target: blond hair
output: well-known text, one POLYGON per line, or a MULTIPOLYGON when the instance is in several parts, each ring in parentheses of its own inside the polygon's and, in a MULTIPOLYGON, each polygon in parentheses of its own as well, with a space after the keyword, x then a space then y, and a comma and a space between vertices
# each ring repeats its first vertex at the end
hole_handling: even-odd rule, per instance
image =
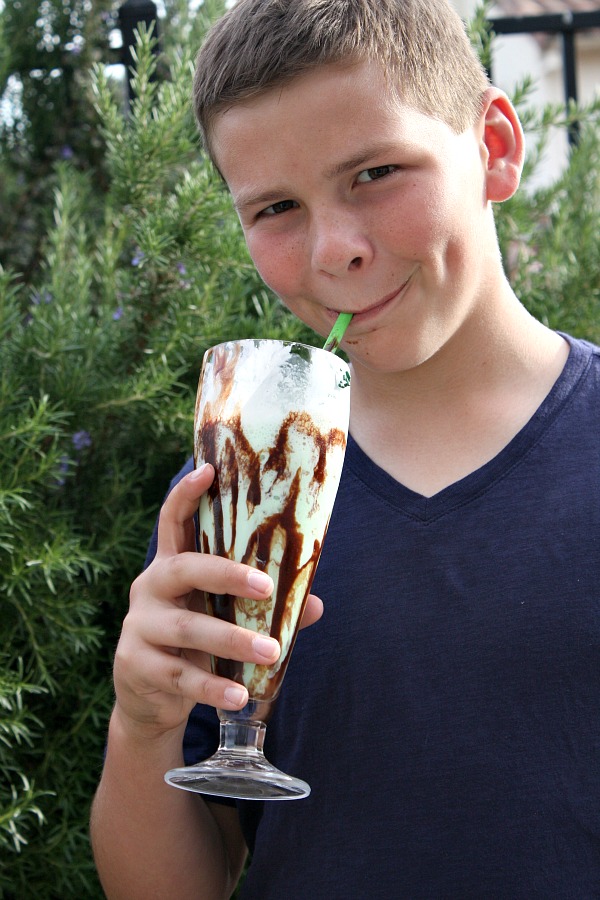
POLYGON ((205 146, 210 154, 211 125, 217 115, 237 103, 252 98, 320 66, 331 64, 355 64, 367 60, 375 61, 386 74, 395 93, 401 100, 426 114, 445 122, 457 133, 461 133, 474 123, 481 110, 482 96, 489 84, 488 78, 467 36, 463 22, 447 0, 240 0, 211 28, 197 58, 194 85, 194 108, 205 146))

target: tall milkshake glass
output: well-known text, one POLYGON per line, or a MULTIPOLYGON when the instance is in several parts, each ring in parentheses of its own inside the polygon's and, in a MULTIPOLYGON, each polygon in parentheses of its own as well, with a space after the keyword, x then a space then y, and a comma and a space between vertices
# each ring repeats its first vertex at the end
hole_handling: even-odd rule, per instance
POLYGON ((173 786, 206 794, 255 799, 292 799, 307 796, 311 789, 305 782, 279 771, 266 760, 262 749, 270 707, 279 693, 322 548, 341 475, 348 430, 350 387, 349 367, 334 354, 302 344, 269 340, 244 340, 225 343, 206 351, 197 394, 194 434, 195 463, 211 462, 217 472, 212 486, 201 499, 199 509, 199 550, 246 563, 270 574, 275 585, 271 598, 263 601, 206 593, 207 613, 276 638, 282 647, 278 661, 270 666, 213 658, 213 672, 247 686, 249 703, 239 712, 220 711, 220 747, 211 759, 167 772, 165 780, 173 786))

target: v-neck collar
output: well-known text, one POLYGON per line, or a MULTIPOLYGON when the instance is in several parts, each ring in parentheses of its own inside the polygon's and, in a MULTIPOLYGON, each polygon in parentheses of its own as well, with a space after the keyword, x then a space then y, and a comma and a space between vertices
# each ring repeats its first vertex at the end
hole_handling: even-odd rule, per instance
POLYGON ((590 364, 592 356, 592 345, 563 335, 570 345, 570 352, 562 371, 547 396, 530 419, 508 444, 492 459, 476 470, 430 497, 426 497, 404 486, 370 459, 350 435, 346 457, 346 464, 354 476, 392 505, 410 517, 426 522, 430 522, 456 508, 472 501, 488 490, 523 460, 527 453, 538 441, 559 414, 575 390, 590 364))

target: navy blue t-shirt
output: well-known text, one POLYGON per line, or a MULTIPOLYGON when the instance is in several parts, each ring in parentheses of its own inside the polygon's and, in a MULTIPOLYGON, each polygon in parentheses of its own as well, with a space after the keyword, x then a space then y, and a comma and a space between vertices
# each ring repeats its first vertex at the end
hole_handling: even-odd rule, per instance
MULTIPOLYGON (((600 351, 585 342, 570 340, 571 352, 563 373, 534 417, 498 456, 475 472, 428 499, 410 491, 373 463, 350 438, 342 481, 313 589, 326 604, 322 621, 300 633, 265 742, 266 756, 283 770, 310 782, 311 797, 294 802, 238 802, 240 817, 253 857, 243 891, 244 900, 304 900, 311 898, 438 900, 515 900, 600 898, 600 351)), ((196 707, 186 735, 186 762, 210 756, 217 743, 218 727, 214 710, 196 707)))

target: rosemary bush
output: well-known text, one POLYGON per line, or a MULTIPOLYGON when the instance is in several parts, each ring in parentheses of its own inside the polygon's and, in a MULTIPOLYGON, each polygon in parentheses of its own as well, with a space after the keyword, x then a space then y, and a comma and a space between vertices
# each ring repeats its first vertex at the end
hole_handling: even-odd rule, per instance
MULTIPOLYGON (((12 265, 19 229, 0 236, 0 898, 101 898, 91 859, 87 833, 89 806, 99 775, 112 694, 111 661, 131 582, 143 563, 147 542, 168 481, 190 454, 194 396, 202 355, 207 346, 231 337, 265 336, 314 341, 305 328, 289 316, 260 282, 248 257, 226 189, 200 152, 190 109, 192 54, 209 19, 222 10, 224 3, 212 0, 191 20, 185 2, 167 4, 171 15, 158 62, 150 33, 139 35, 134 101, 128 110, 119 91, 99 64, 78 75, 87 102, 85 120, 93 130, 94 157, 62 159, 58 152, 43 173, 44 192, 51 189, 51 203, 27 237, 26 272, 12 265)), ((497 210, 498 231, 508 272, 525 305, 552 326, 600 340, 600 265, 599 250, 600 184, 598 108, 573 111, 581 120, 581 139, 558 183, 534 192, 526 188, 497 210)), ((16 161, 34 152, 6 137, 0 139, 0 205, 24 203, 16 161)), ((531 136, 531 167, 538 163, 549 127, 565 127, 561 111, 527 112, 525 84, 517 99, 531 136)), ((484 53, 489 38, 482 23, 473 33, 484 53)), ((31 166, 22 191, 32 196, 31 166)))
POLYGON ((92 173, 63 160, 55 164, 52 220, 44 238, 34 278, 29 283, 6 267, 0 270, 0 728, 0 897, 73 898, 102 896, 94 874, 87 833, 90 800, 99 776, 112 693, 111 658, 127 603, 128 586, 141 568, 153 523, 168 482, 190 453, 195 389, 203 352, 208 346, 233 336, 310 337, 263 288, 251 265, 225 187, 201 155, 190 109, 191 59, 181 51, 162 61, 167 76, 154 81, 153 37, 144 33, 139 40, 134 104, 126 115, 121 97, 99 66, 93 72, 89 87, 104 145, 103 169, 107 187, 100 192, 92 173))
POLYGON ((600 343, 600 160, 600 98, 582 109, 571 108, 566 115, 563 109, 549 106, 541 111, 533 111, 526 106, 529 85, 526 81, 520 88, 515 99, 529 137, 529 152, 521 188, 512 199, 496 208, 496 220, 507 273, 515 291, 527 308, 538 318, 551 327, 600 343), (571 149, 568 167, 554 183, 533 191, 528 189, 529 179, 543 163, 548 134, 552 128, 566 128, 575 121, 578 125, 578 141, 571 149))

